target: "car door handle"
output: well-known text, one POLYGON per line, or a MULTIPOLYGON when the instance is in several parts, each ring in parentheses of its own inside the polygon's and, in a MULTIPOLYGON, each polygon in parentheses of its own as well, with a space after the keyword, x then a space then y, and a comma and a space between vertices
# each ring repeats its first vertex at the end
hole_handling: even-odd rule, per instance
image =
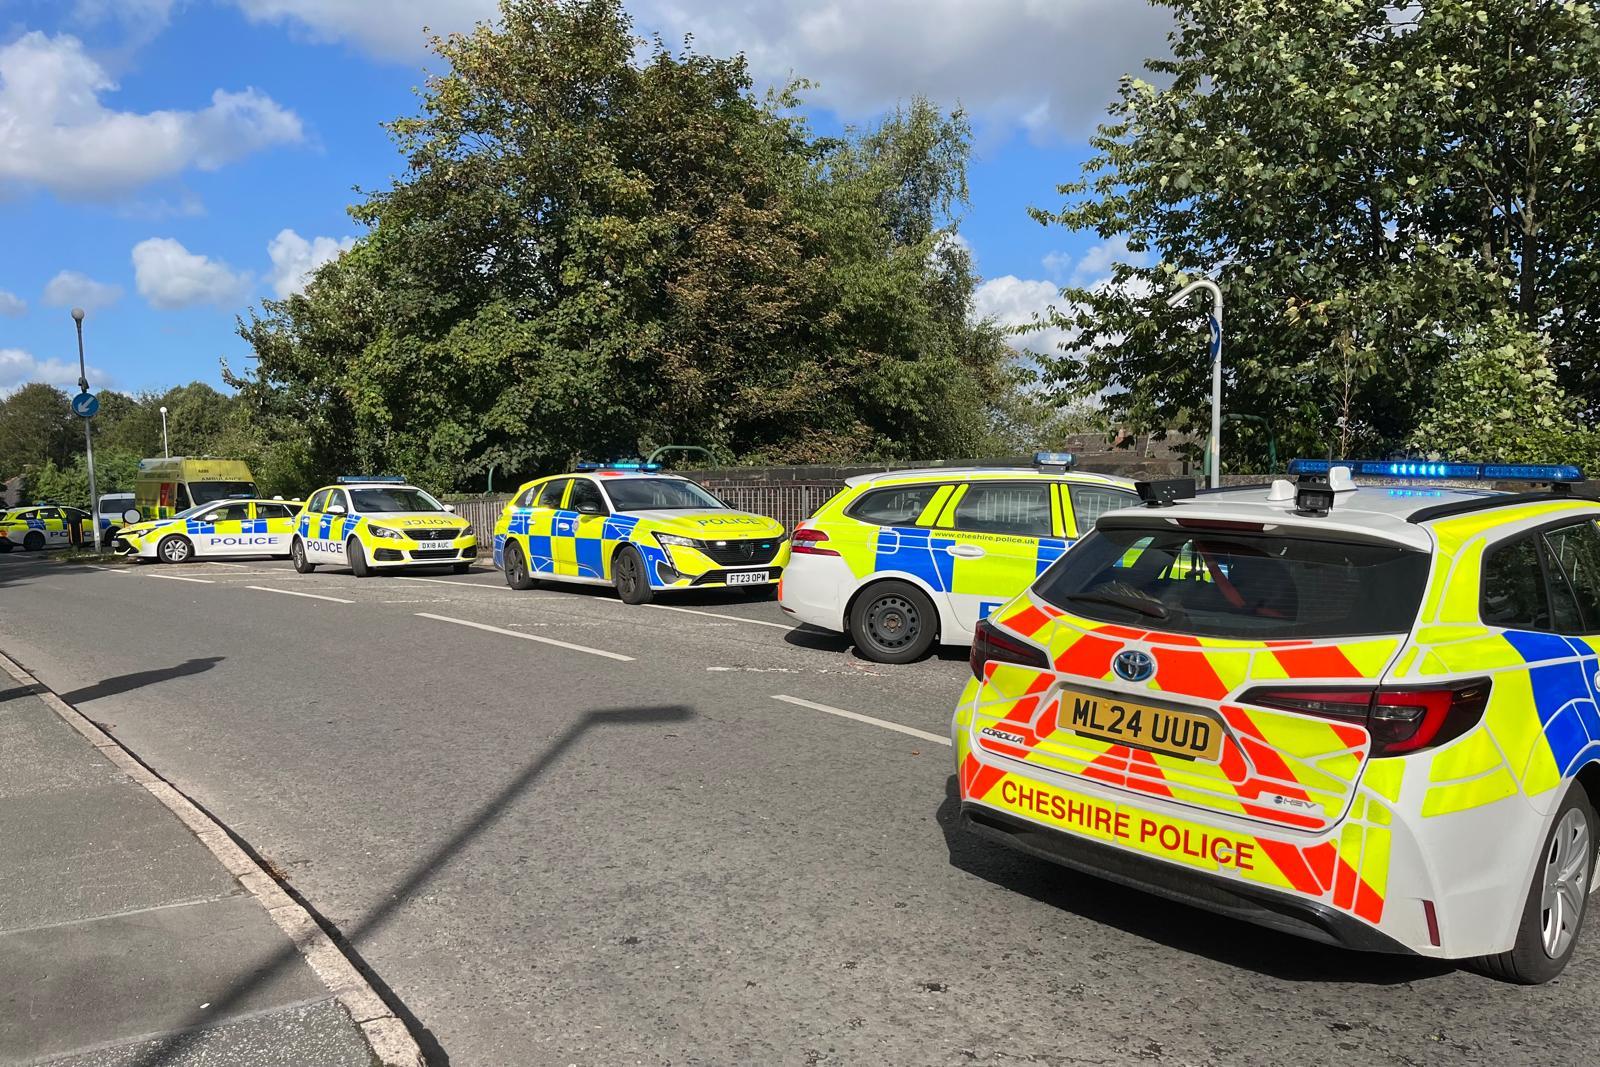
POLYGON ((949 547, 947 551, 954 556, 965 558, 981 558, 987 553, 982 546, 967 544, 957 544, 949 547))

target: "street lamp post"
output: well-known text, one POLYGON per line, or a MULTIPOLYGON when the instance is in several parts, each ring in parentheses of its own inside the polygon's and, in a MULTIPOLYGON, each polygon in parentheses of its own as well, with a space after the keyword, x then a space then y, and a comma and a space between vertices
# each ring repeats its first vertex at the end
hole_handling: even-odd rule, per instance
POLYGON ((1210 279, 1200 279, 1191 283, 1169 299, 1168 306, 1176 308, 1194 291, 1204 290, 1212 294, 1213 308, 1210 320, 1210 353, 1212 364, 1211 432, 1208 447, 1209 483, 1212 488, 1219 487, 1220 479, 1221 391, 1223 298, 1220 288, 1210 279))
POLYGON ((167 416, 168 409, 164 405, 159 408, 162 422, 163 450, 164 457, 170 458, 170 451, 168 443, 167 416))
MULTIPOLYGON (((100 516, 92 444, 91 418, 85 416, 86 462, 92 521, 93 544, 96 552, 100 551, 101 541, 100 516)), ((80 361, 80 394, 87 394, 89 390, 84 359, 83 331, 84 309, 74 307, 70 313, 75 321, 80 361)))

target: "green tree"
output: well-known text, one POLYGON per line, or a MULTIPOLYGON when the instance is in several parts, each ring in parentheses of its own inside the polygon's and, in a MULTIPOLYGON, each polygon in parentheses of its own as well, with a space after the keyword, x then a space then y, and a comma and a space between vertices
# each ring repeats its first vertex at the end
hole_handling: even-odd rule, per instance
POLYGON ((852 454, 923 456, 969 448, 993 417, 988 389, 1003 383, 1007 352, 996 330, 967 322, 974 280, 970 259, 949 237, 965 188, 969 133, 963 120, 917 101, 872 131, 817 139, 793 113, 799 87, 757 99, 742 57, 721 58, 637 40, 618 0, 507 0, 500 23, 434 43, 449 70, 429 80, 419 115, 389 124, 408 166, 404 177, 351 210, 368 231, 350 252, 320 270, 304 294, 266 303, 240 326, 256 365, 227 379, 239 387, 253 424, 307 442, 287 463, 299 469, 391 469, 448 489, 476 482, 491 464, 507 475, 556 468, 581 455, 625 455, 667 442, 704 444, 725 458, 822 460, 852 454))
POLYGON ((12 477, 23 472, 25 468, 47 462, 66 463, 75 449, 82 450, 82 430, 80 421, 71 414, 69 399, 63 391, 47 384, 29 383, 0 401, 0 479, 12 477))
POLYGON ((1228 301, 1226 410, 1265 416, 1288 449, 1314 453, 1398 446, 1407 439, 1454 338, 1504 311, 1526 329, 1551 331, 1558 374, 1591 414, 1600 409, 1600 384, 1591 355, 1600 314, 1600 253, 1585 224, 1600 184, 1594 87, 1600 76, 1600 20, 1592 5, 1519 0, 1154 0, 1173 10, 1172 55, 1147 64, 1166 87, 1127 77, 1080 182, 1061 187, 1068 203, 1058 212, 1035 211, 1040 221, 1127 238, 1131 251, 1153 254, 1150 265, 1119 264, 1109 286, 1067 290, 1056 322, 1075 329, 1066 351, 1048 362, 1053 381, 1064 391, 1104 390, 1111 410, 1141 428, 1195 430, 1206 424, 1209 370, 1194 309, 1166 310, 1164 299, 1191 275, 1219 277, 1228 301))

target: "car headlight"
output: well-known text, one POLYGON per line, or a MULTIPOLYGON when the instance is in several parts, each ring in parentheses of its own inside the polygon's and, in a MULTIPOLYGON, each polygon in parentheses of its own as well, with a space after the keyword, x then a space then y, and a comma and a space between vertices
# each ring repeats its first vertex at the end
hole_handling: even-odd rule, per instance
POLYGON ((402 539, 402 535, 396 530, 381 526, 373 525, 368 525, 368 532, 376 539, 402 539))
POLYGON ((698 548, 700 543, 695 539, 674 534, 657 532, 653 535, 662 547, 675 547, 698 548))

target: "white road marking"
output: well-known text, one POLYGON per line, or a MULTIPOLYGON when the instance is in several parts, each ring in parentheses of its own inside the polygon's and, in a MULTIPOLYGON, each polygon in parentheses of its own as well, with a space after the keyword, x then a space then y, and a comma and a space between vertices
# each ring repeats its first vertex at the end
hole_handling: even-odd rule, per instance
POLYGON ((203 562, 211 566, 218 566, 234 568, 243 568, 247 565, 237 563, 225 562, 212 560, 208 560, 203 562))
POLYGON ((448 579, 442 579, 414 576, 396 575, 396 579, 420 582, 428 582, 436 584, 446 584, 478 588, 508 589, 508 587, 491 583, 470 582, 448 579))
POLYGON ((352 600, 317 594, 298 591, 279 589, 248 584, 247 589, 300 597, 344 604, 354 604, 352 600))
POLYGON ((599 656, 618 661, 631 662, 633 657, 609 651, 507 629, 481 623, 423 612, 414 613, 419 617, 445 622, 489 632, 599 656))
POLYGON ((787 695, 774 695, 773 699, 851 720, 873 725, 949 747, 951 743, 949 738, 884 720, 787 695))
POLYGON ((169 580, 173 580, 203 584, 215 584, 214 580, 156 573, 152 573, 147 577, 169 580))
POLYGON ((113 573, 126 576, 131 573, 127 568, 119 567, 110 567, 91 564, 87 564, 88 568, 98 571, 113 573))
POLYGON ((667 610, 704 616, 738 622, 791 630, 796 629, 792 624, 773 622, 669 605, 652 603, 644 606, 663 610, 667 610))

